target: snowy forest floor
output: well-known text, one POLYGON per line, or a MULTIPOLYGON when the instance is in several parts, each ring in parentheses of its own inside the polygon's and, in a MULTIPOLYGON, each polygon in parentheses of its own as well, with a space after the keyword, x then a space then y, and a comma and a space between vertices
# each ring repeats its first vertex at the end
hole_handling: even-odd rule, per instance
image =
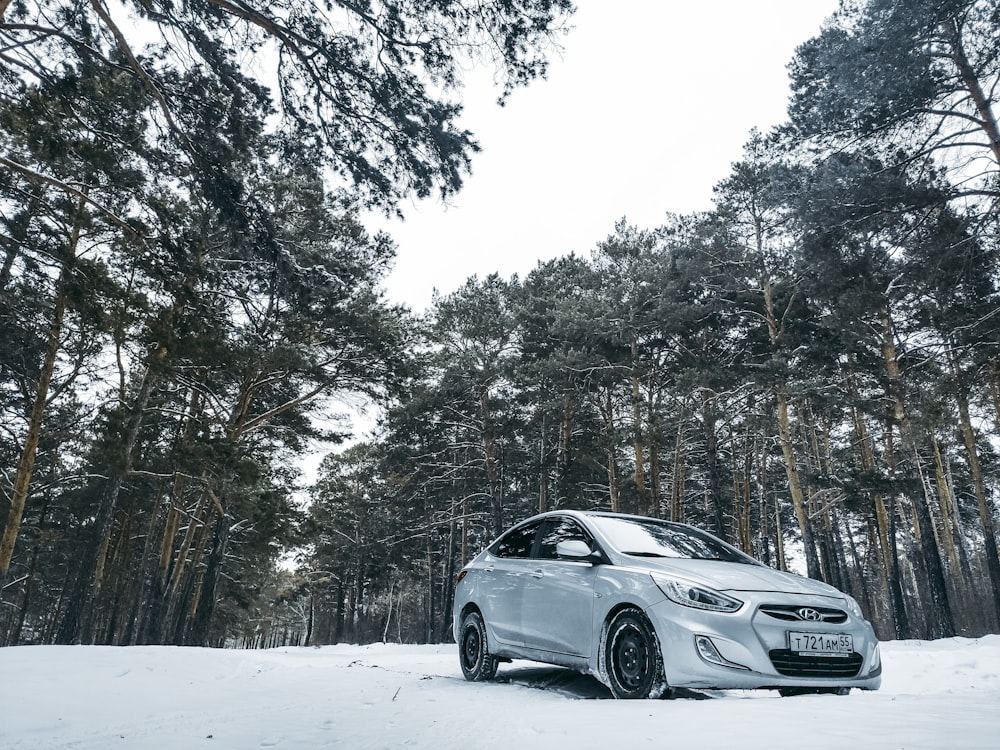
POLYGON ((0 649, 0 747, 4 750, 42 750, 82 748, 242 750, 252 748, 519 748, 739 748, 872 748, 927 749, 998 748, 1000 733, 1000 635, 978 638, 883 643, 884 680, 878 693, 854 691, 848 696, 807 696, 780 698, 772 691, 703 691, 672 701, 617 701, 592 677, 524 662, 502 665, 496 683, 474 684, 463 681, 454 645, 416 646, 386 644, 248 651, 161 647, 15 647, 0 649))

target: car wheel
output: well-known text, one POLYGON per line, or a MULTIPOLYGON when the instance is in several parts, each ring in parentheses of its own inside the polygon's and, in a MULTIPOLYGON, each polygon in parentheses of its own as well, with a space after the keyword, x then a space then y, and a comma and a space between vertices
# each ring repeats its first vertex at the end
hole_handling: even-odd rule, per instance
POLYGON ((479 612, 471 611, 463 618, 460 634, 459 651, 460 661, 463 674, 468 681, 484 681, 491 680, 496 674, 499 660, 489 653, 487 638, 484 620, 479 612))
POLYGON ((609 625, 604 644, 604 662, 609 686, 615 698, 628 699, 652 698, 662 696, 667 688, 663 672, 663 663, 658 641, 648 619, 637 610, 620 611, 609 625))

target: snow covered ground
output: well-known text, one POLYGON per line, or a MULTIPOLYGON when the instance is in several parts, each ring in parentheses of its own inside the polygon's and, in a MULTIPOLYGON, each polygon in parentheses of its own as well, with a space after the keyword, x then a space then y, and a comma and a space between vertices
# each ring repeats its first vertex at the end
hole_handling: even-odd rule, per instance
POLYGON ((553 750, 599 748, 827 748, 1000 749, 1000 635, 977 638, 883 643, 884 681, 880 692, 782 698, 771 692, 713 691, 671 701, 615 701, 597 681, 565 670, 518 662, 501 666, 498 683, 474 684, 463 681, 454 646, 371 645, 243 651, 161 647, 19 647, 0 649, 0 749, 5 750, 48 750, 56 748, 210 750, 264 748, 504 748, 553 750))

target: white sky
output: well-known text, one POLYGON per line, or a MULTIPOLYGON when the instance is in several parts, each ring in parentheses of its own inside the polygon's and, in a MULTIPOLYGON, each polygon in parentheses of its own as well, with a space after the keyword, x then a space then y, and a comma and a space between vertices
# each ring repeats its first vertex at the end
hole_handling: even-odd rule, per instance
POLYGON ((458 288, 471 276, 526 274, 541 261, 575 252, 586 257, 623 216, 638 227, 658 227, 667 215, 711 209, 712 187, 727 176, 753 126, 765 131, 784 120, 789 88, 786 66, 798 45, 817 34, 824 19, 837 10, 837 0, 708 0, 698 3, 663 0, 580 0, 561 55, 553 58, 548 77, 514 93, 504 108, 496 107, 492 78, 483 70, 468 78, 463 126, 473 131, 484 150, 473 159, 473 171, 461 193, 444 206, 438 199, 403 204, 404 222, 368 218, 370 227, 387 229, 399 244, 395 269, 385 283, 389 298, 419 312, 428 308, 435 288, 446 294, 458 288))

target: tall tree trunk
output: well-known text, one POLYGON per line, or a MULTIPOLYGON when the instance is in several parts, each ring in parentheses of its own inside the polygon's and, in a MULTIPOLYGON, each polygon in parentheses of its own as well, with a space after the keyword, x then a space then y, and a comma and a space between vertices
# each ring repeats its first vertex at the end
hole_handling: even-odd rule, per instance
POLYGON ((463 495, 462 504, 462 516, 461 539, 461 564, 463 568, 469 560, 468 533, 468 498, 463 495))
MULTIPOLYGON (((154 496, 154 506, 150 508, 150 516, 140 566, 142 578, 133 608, 134 629, 129 645, 150 643, 155 625, 161 619, 173 548, 180 521, 180 509, 184 490, 187 485, 187 476, 183 474, 176 455, 174 459, 175 469, 168 493, 165 481, 163 487, 154 496)), ((195 436, 201 409, 201 393, 197 388, 191 388, 185 412, 178 424, 173 442, 175 454, 182 453, 189 447, 195 436)))
POLYGON ((660 432, 658 415, 658 398, 654 396, 652 389, 650 389, 647 401, 647 431, 649 462, 650 515, 655 518, 660 518, 662 514, 662 490, 660 444, 660 432))
MULTIPOLYGON (((20 608, 17 618, 17 622, 12 633, 8 635, 6 639, 0 639, 0 645, 18 645, 30 611, 39 554, 40 541, 37 537, 30 553, 20 608)), ((38 524, 40 530, 44 527, 49 506, 47 502, 41 509, 38 524)))
POLYGON ((994 418, 996 427, 1000 429, 1000 366, 995 359, 991 359, 987 368, 987 388, 994 410, 994 418))
POLYGON ((182 598, 186 583, 191 577, 189 571, 200 559, 201 550, 204 546, 198 538, 207 536, 208 523, 202 519, 207 510, 208 499, 207 492, 202 491, 200 499, 193 512, 188 517, 188 524, 177 553, 173 555, 173 535, 169 541, 165 538, 161 547, 161 565, 166 562, 166 567, 161 569, 163 573, 164 590, 162 603, 158 606, 163 615, 156 621, 155 641, 159 643, 176 642, 177 622, 183 619, 182 613, 188 602, 182 598))
POLYGON ((650 447, 650 515, 654 518, 660 518, 662 515, 662 481, 660 475, 662 468, 658 445, 654 443, 650 447))
POLYGON ((425 643, 433 642, 436 614, 435 610, 434 581, 434 567, 433 563, 434 553, 432 539, 432 523, 429 502, 425 496, 424 500, 425 508, 425 545, 427 580, 427 603, 425 637, 425 643))
POLYGON ((132 541, 138 518, 137 497, 132 495, 119 523, 120 528, 115 534, 115 544, 109 550, 105 576, 110 595, 104 639, 105 645, 123 645, 122 640, 129 628, 128 616, 131 609, 130 601, 135 585, 141 578, 142 567, 134 565, 132 541))
MULTIPOLYGON (((885 592, 895 632, 908 629, 906 613, 897 611, 904 601, 897 565, 890 547, 890 520, 884 496, 880 491, 869 492, 872 504, 869 514, 872 525, 874 546, 876 557, 876 570, 881 588, 885 592)), ((847 372, 847 380, 851 402, 851 409, 855 436, 862 470, 870 475, 875 475, 876 465, 873 444, 864 416, 860 407, 854 360, 853 356, 848 359, 847 372)))
POLYGON ((155 589, 156 580, 159 576, 157 562, 158 540, 162 543, 160 528, 164 525, 169 517, 169 504, 161 501, 165 491, 159 488, 154 497, 154 502, 149 511, 149 517, 145 533, 145 539, 138 569, 141 579, 136 593, 131 604, 131 622, 127 645, 138 645, 146 635, 146 624, 157 597, 161 594, 162 589, 155 589))
POLYGON ((785 551, 783 533, 783 527, 780 510, 780 504, 776 495, 774 501, 775 529, 775 545, 777 565, 777 569, 781 571, 788 571, 787 559, 785 551))
MULTIPOLYGON (((157 554, 154 561, 152 553, 148 564, 153 568, 148 575, 149 582, 137 637, 140 643, 160 642, 163 635, 162 623, 167 617, 169 585, 174 566, 173 553, 177 535, 179 531, 185 492, 188 485, 188 477, 178 471, 174 475, 168 499, 162 512, 154 514, 164 516, 157 554)), ((192 389, 187 409, 187 415, 178 447, 182 453, 189 447, 195 436, 202 404, 200 391, 192 389)), ((156 541, 152 525, 148 541, 151 553, 156 541)), ((198 512, 190 520, 189 530, 193 533, 198 512)), ((185 543, 188 548, 192 538, 185 536, 185 543)), ((186 558, 186 547, 182 544, 183 553, 186 558)))
POLYGON ((840 521, 843 525, 844 533, 847 539, 852 561, 851 569, 851 579, 854 583, 851 588, 856 592, 856 598, 860 598, 864 610, 868 615, 868 619, 874 620, 874 613, 872 604, 870 588, 864 574, 864 568, 850 524, 849 518, 841 517, 840 521))
POLYGON ((971 421, 967 394, 959 388, 955 395, 959 407, 960 427, 977 501, 978 510, 984 536, 984 547, 987 563, 988 575, 991 585, 993 611, 995 612, 998 624, 1000 624, 1000 556, 998 556, 997 537, 992 510, 989 506, 977 444, 976 434, 971 421))
POLYGON ((782 387, 778 386, 774 388, 777 400, 779 436, 793 508, 803 541, 808 577, 821 579, 822 573, 817 555, 811 522, 806 507, 806 501, 800 481, 798 467, 793 447, 787 397, 782 387))
POLYGON ((957 69, 969 95, 976 108, 979 118, 977 122, 987 137, 990 149, 997 166, 1000 166, 1000 126, 992 110, 992 104, 994 100, 995 88, 989 95, 985 93, 965 50, 958 22, 954 17, 941 24, 941 30, 949 45, 952 60, 957 69))
POLYGON ((488 389, 484 387, 480 389, 480 414, 482 425, 482 442, 488 491, 492 505, 493 535, 498 536, 504 529, 502 490, 498 468, 497 448, 494 432, 494 418, 488 389))
MULTIPOLYGON (((458 508, 457 500, 453 499, 451 503, 451 509, 449 523, 449 529, 444 562, 445 568, 442 582, 442 611, 444 615, 436 642, 447 642, 451 629, 451 620, 449 616, 453 607, 456 570, 455 559, 456 516, 458 508)), ((391 605, 391 593, 390 595, 390 607, 391 605)))
POLYGON ((343 578, 337 578, 336 608, 335 611, 333 636, 332 642, 336 644, 342 642, 344 635, 346 600, 346 588, 344 584, 343 578))
POLYGON ((743 436, 743 448, 742 452, 737 448, 735 429, 730 436, 732 463, 732 472, 734 499, 734 515, 736 519, 736 538, 739 548, 748 554, 754 554, 751 521, 751 481, 750 474, 752 470, 751 439, 748 429, 743 436), (736 460, 742 454, 741 460, 736 460))
POLYGON ((956 500, 957 494, 955 488, 955 483, 950 464, 942 455, 944 475, 944 481, 947 487, 948 496, 952 499, 950 510, 950 526, 952 530, 957 554, 964 581, 966 595, 968 595, 973 586, 974 577, 972 571, 968 551, 965 544, 966 534, 964 530, 965 524, 956 500))
MULTIPOLYGON (((192 645, 209 646, 210 627, 217 599, 217 586, 223 564, 228 548, 231 519, 224 511, 217 514, 212 539, 212 544, 200 589, 196 597, 197 605, 190 631, 190 637, 185 640, 192 645)), ((220 502, 217 506, 222 507, 220 502)))
MULTIPOLYGON (((949 637, 955 635, 955 628, 946 586, 944 571, 936 541, 930 511, 923 492, 913 493, 912 500, 915 517, 915 530, 919 536, 920 561, 926 569, 932 608, 933 637, 949 637)), ((888 378, 888 386, 894 421, 899 427, 902 440, 907 443, 915 457, 918 452, 906 411, 902 394, 901 374, 896 353, 892 321, 888 306, 884 306, 881 312, 882 332, 882 352, 888 378)))
POLYGON ((709 493, 715 528, 715 534, 725 541, 730 540, 725 521, 725 503, 723 498, 721 473, 719 469, 717 423, 716 394, 706 387, 701 389, 703 423, 705 434, 706 467, 709 483, 709 493))
POLYGON ((912 637, 905 599, 902 588, 901 570, 898 546, 897 521, 897 502, 894 494, 892 501, 891 513, 889 517, 890 523, 890 532, 889 536, 891 564, 892 568, 890 578, 893 584, 890 591, 893 604, 893 617, 896 639, 908 639, 912 637))
POLYGON ((642 403, 638 367, 638 343, 634 336, 631 345, 631 361, 630 380, 632 404, 633 443, 634 455, 634 478, 637 501, 637 512, 641 515, 647 514, 648 500, 647 493, 645 467, 645 453, 643 435, 642 403))
POLYGON ((46 350, 28 422, 28 428, 16 468, 7 518, 0 541, 0 593, 8 581, 9 570, 17 538, 19 534, 33 471, 45 413, 48 403, 48 394, 61 341, 63 319, 67 297, 65 287, 67 270, 65 268, 60 276, 59 289, 56 295, 52 321, 49 328, 46 350))
POLYGON ((856 594, 858 590, 850 573, 851 569, 848 564, 846 556, 846 546, 842 535, 840 521, 841 515, 835 507, 829 509, 828 515, 830 526, 829 532, 832 542, 834 562, 834 585, 838 588, 852 594, 856 594))
POLYGON ((607 460, 607 472, 609 487, 609 499, 611 512, 622 512, 618 482, 618 470, 616 454, 617 444, 617 431, 615 425, 611 388, 605 389, 604 396, 601 406, 606 444, 607 460))
POLYGON ((183 281, 183 292, 175 296, 170 306, 162 310, 156 327, 164 333, 164 337, 147 356, 142 380, 126 416, 116 458, 108 468, 107 477, 100 493, 92 531, 94 543, 86 546, 79 568, 79 574, 57 637, 58 643, 67 644, 76 641, 89 642, 93 639, 92 618, 94 601, 102 596, 104 559, 99 555, 99 549, 112 522, 123 482, 131 468, 133 452, 143 420, 144 413, 169 351, 168 341, 172 335, 175 320, 186 308, 186 299, 193 294, 196 278, 190 273, 183 281))
MULTIPOLYGON (((829 489, 821 488, 815 493, 820 506, 812 511, 813 517, 818 517, 822 520, 823 557, 826 581, 843 590, 851 589, 844 549, 844 545, 840 533, 837 509, 829 489)), ((823 424, 819 423, 811 401, 807 400, 803 409, 808 419, 807 430, 815 464, 815 470, 822 476, 831 477, 835 476, 835 469, 830 438, 832 428, 829 410, 824 415, 823 424)))
POLYGON ((947 481, 940 443, 937 437, 932 435, 931 440, 934 462, 935 485, 941 509, 942 521, 942 541, 950 567, 955 570, 961 569, 953 525, 954 499, 949 485, 947 481))
POLYGON ((672 475, 669 519, 675 522, 683 522, 685 517, 684 506, 685 467, 684 456, 683 425, 683 412, 678 417, 678 426, 673 454, 672 475))
POLYGON ((768 520, 770 516, 767 500, 768 451, 759 431, 755 431, 755 439, 754 452, 756 469, 753 476, 754 489, 757 498, 759 529, 758 533, 760 549, 759 555, 762 562, 770 567, 778 563, 772 560, 771 555, 770 533, 768 520))
POLYGON ((314 585, 310 585, 309 588, 308 608, 306 630, 302 646, 307 647, 311 646, 315 624, 316 606, 316 598, 314 585))
POLYGON ((161 364, 166 355, 166 347, 161 345, 151 353, 139 389, 129 411, 115 463, 111 467, 98 499, 98 505, 92 530, 92 544, 86 545, 79 567, 79 574, 56 640, 61 644, 80 642, 89 643, 93 641, 93 616, 95 600, 101 599, 104 571, 104 560, 100 553, 112 522, 119 495, 124 479, 131 467, 132 453, 138 438, 144 412, 161 364))
POLYGON ((555 506, 560 507, 567 494, 566 483, 569 477, 569 473, 571 457, 571 441, 573 430, 573 414, 572 409, 573 401, 569 392, 564 392, 562 399, 562 404, 560 424, 558 468, 556 477, 555 500, 555 506))
MULTIPOLYGON (((812 578, 821 579, 822 573, 817 554, 805 496, 802 489, 792 436, 785 382, 779 382, 773 386, 777 404, 777 419, 785 471, 793 508, 802 538, 807 568, 807 575, 812 578)), ((778 316, 771 277, 765 263, 763 225, 759 216, 755 216, 755 238, 760 266, 761 287, 763 295, 763 312, 767 325, 769 341, 776 355, 785 344, 785 318, 795 296, 789 302, 784 315, 778 316)))
POLYGON ((539 444, 539 456, 538 481, 539 485, 538 502, 538 513, 545 513, 548 509, 548 479, 546 469, 546 416, 543 411, 541 424, 539 444))
POLYGON ((16 244, 11 240, 4 255, 3 263, 0 266, 0 293, 6 288, 12 276, 13 264, 18 255, 16 244))
POLYGON ((19 456, 11 491, 11 499, 3 532, 0 536, 0 595, 8 580, 10 566, 26 503, 33 471, 45 413, 49 403, 49 394, 58 355, 62 342, 64 316, 69 299, 69 283, 74 270, 76 257, 84 216, 85 202, 81 199, 76 212, 66 250, 66 256, 60 267, 46 340, 46 348, 35 389, 25 437, 19 456))

